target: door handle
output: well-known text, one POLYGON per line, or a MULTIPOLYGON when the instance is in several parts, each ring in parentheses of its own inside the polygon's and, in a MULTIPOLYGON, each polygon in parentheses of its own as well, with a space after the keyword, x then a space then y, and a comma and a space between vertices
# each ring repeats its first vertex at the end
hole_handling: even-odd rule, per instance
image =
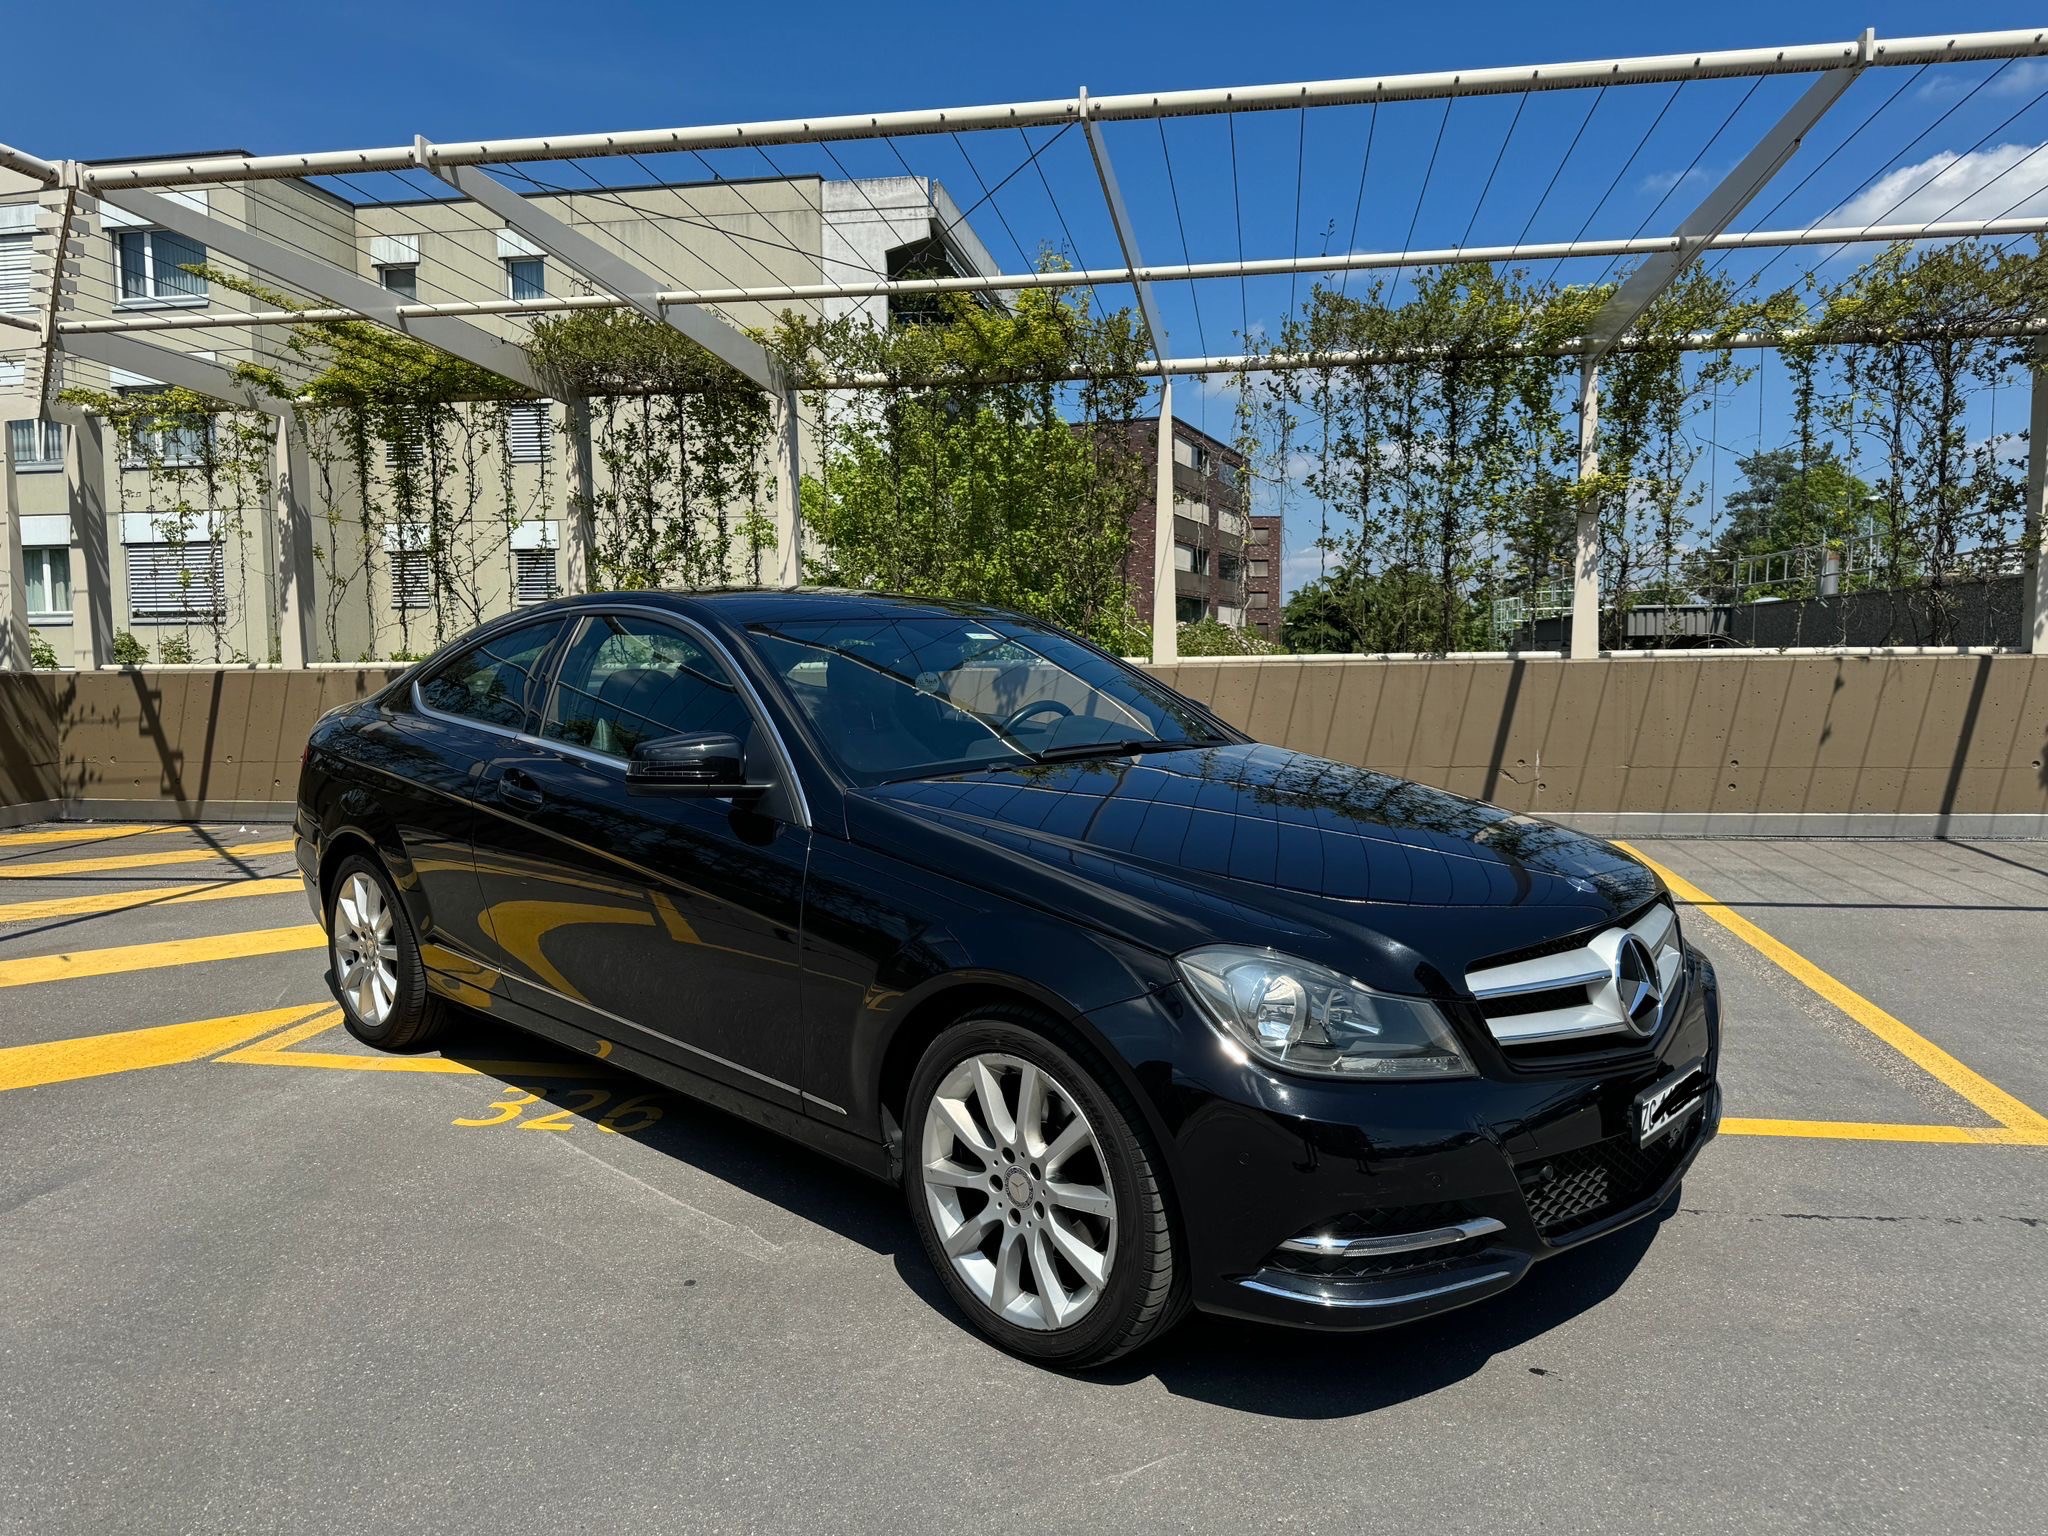
POLYGON ((514 769, 507 771, 499 781, 500 797, 509 803, 529 807, 536 807, 542 804, 544 797, 538 786, 522 771, 514 769))

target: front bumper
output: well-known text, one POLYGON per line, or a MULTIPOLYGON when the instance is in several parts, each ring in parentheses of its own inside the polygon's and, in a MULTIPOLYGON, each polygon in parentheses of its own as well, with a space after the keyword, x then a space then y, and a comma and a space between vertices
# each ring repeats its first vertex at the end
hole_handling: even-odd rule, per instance
POLYGON ((1213 1313, 1320 1328, 1365 1329, 1400 1323, 1478 1301, 1510 1288, 1542 1259, 1610 1234, 1661 1210, 1719 1124, 1720 998, 1712 965, 1692 951, 1683 995, 1653 1046, 1599 1068, 1528 1070, 1482 1064, 1484 1076, 1447 1083, 1351 1084, 1284 1076, 1207 1049, 1199 1020, 1181 1019, 1185 1060, 1174 1063, 1170 1089, 1151 1094, 1168 1134, 1196 1306, 1213 1313), (1704 1078, 1679 1096, 1698 1105, 1647 1147, 1638 1146, 1636 1101, 1687 1070, 1704 1078))

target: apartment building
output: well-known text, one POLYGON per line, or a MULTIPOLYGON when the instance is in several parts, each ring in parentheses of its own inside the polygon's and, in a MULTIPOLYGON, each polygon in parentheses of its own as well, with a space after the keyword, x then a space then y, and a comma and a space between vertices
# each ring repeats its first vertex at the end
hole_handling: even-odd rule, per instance
POLYGON ((1283 596, 1282 585, 1284 550, 1283 517, 1277 513, 1249 515, 1245 547, 1246 626, 1258 632, 1262 638, 1277 644, 1281 640, 1283 596))
MULTIPOLYGON (((1247 624, 1247 554, 1249 488, 1245 459, 1237 450, 1177 419, 1173 422, 1175 612, 1181 623, 1210 619, 1234 628, 1247 624)), ((1154 585, 1151 556, 1157 523, 1156 481, 1148 475, 1145 496, 1133 514, 1131 552, 1126 567, 1136 613, 1148 620, 1152 612, 1154 585)), ((1126 435, 1131 450, 1149 460, 1156 452, 1159 420, 1152 416, 1103 428, 1126 435)))
MULTIPOLYGON (((196 429, 123 444, 101 422, 55 402, 65 388, 126 395, 162 389, 159 377, 59 350, 46 388, 38 325, 48 300, 54 193, 0 170, 0 399, 7 536, 0 550, 15 615, 68 665, 104 665, 125 633, 154 657, 262 661, 280 654, 281 572, 304 570, 303 610, 315 616, 307 659, 350 660, 424 651, 438 633, 549 595, 571 580, 574 553, 560 403, 506 406, 502 444, 466 454, 442 500, 469 521, 459 558, 462 613, 433 615, 434 594, 450 586, 446 550, 428 556, 426 528, 404 520, 375 486, 366 505, 329 460, 292 461, 282 439, 269 484, 209 485, 197 471, 209 448, 196 429), (295 535, 270 499, 296 478, 310 507, 295 535)), ((510 178, 524 196, 672 290, 857 281, 917 272, 993 273, 998 268, 941 183, 907 176, 845 182, 813 177, 553 190, 535 179, 510 178)), ((538 298, 593 293, 592 284, 477 204, 451 198, 353 199, 325 183, 279 179, 234 181, 161 194, 221 225, 375 283, 404 303, 538 298)), ((139 332, 134 339, 224 367, 244 361, 303 372, 282 326, 234 326, 233 317, 272 306, 189 270, 202 264, 319 303, 258 263, 232 261, 203 242, 82 197, 66 323, 135 317, 173 328, 207 316, 220 324, 139 332)), ((888 297, 720 305, 719 313, 739 327, 770 328, 786 306, 811 316, 893 319, 888 297)), ((532 323, 529 314, 465 316, 477 334, 517 341, 532 323)), ((808 467, 814 445, 799 433, 799 462, 808 467)))

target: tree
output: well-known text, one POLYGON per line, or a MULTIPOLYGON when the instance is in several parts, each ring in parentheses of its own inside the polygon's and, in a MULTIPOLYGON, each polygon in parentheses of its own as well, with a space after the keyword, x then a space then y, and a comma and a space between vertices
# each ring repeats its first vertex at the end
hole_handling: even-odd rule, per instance
MULTIPOLYGON (((1832 442, 1817 445, 1802 468, 1799 449, 1790 446, 1753 453, 1736 460, 1743 483, 1723 500, 1724 520, 1705 554, 1706 564, 1698 584, 1719 600, 1738 600, 1746 594, 1733 587, 1730 563, 1738 558, 1845 540, 1860 531, 1873 517, 1886 521, 1869 485, 1851 471, 1832 442)), ((1774 595, 1798 595, 1788 587, 1774 595)))
POLYGON ((1467 588, 1446 588, 1431 571, 1397 566, 1377 575, 1364 571, 1337 571, 1308 582, 1296 591, 1283 608, 1283 641, 1293 653, 1371 654, 1402 650, 1419 634, 1434 634, 1448 607, 1452 647, 1474 644, 1479 613, 1467 588))

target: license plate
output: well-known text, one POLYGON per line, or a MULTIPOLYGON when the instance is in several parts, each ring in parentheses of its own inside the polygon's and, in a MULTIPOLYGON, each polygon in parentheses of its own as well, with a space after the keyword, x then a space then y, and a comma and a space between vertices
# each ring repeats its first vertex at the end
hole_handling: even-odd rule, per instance
POLYGON ((1679 1125, 1705 1102, 1709 1084, 1703 1061, 1696 1060, 1680 1067, 1651 1086, 1635 1099, 1634 1108, 1639 1145, 1647 1146, 1679 1125))

